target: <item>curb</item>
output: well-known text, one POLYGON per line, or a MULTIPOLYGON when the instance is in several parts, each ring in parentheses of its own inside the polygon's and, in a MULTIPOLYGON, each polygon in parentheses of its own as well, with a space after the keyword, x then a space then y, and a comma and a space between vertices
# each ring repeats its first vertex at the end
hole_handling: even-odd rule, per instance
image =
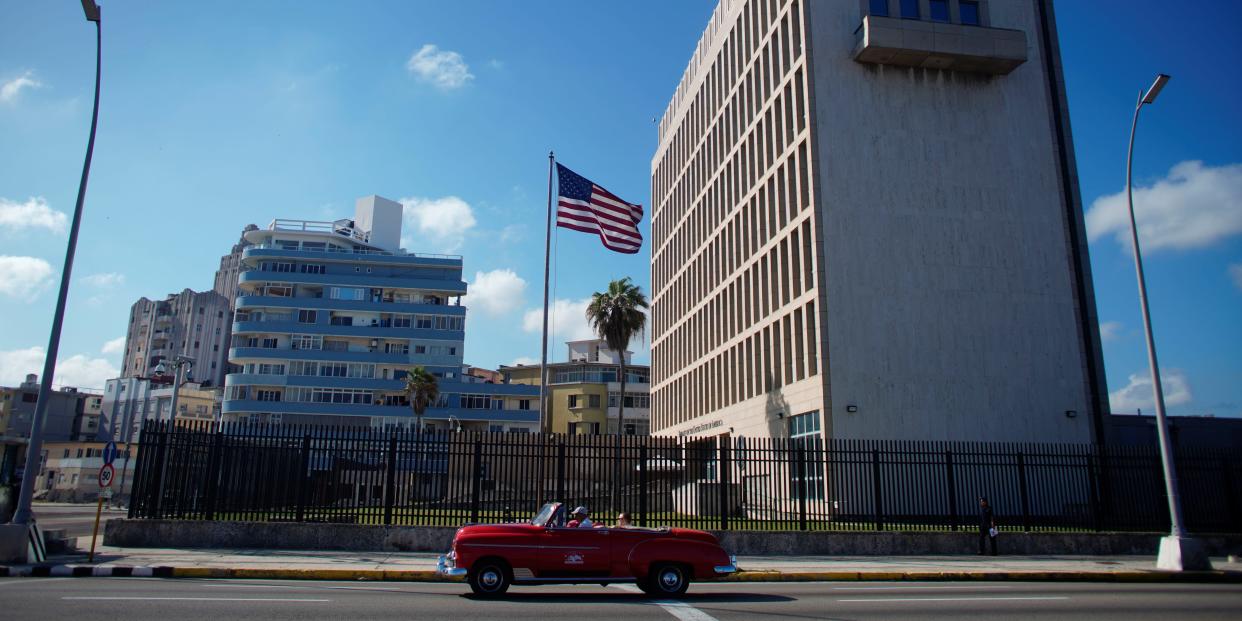
MULTIPOLYGON (((1124 583, 1242 583, 1242 572, 1226 571, 1179 572, 1145 571, 1035 571, 857 572, 784 572, 773 570, 744 570, 716 582, 812 582, 925 581, 1115 582, 1124 583)), ((26 565, 8 567, 0 566, 0 577, 145 577, 168 578, 249 579, 422 582, 465 582, 460 578, 443 577, 433 570, 387 570, 224 568, 155 566, 76 565, 26 565)))

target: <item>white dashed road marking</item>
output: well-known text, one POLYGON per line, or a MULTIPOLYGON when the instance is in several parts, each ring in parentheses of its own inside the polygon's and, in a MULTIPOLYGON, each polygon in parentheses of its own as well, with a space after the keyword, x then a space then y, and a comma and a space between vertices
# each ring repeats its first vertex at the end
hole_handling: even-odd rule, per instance
MULTIPOLYGON (((682 621, 718 621, 716 618, 684 602, 673 600, 654 600, 649 603, 659 606, 671 615, 682 621)), ((619 585, 610 585, 614 588, 625 591, 635 593, 643 593, 640 589, 635 586, 626 584, 619 585)))

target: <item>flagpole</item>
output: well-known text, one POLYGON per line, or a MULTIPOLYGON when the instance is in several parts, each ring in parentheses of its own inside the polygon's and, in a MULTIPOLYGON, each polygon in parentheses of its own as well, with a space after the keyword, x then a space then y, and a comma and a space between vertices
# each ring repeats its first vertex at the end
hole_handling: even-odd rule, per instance
POLYGON ((552 223, 552 183, 554 163, 554 152, 550 150, 549 155, 547 213, 547 221, 545 233, 545 261, 543 303, 543 320, 540 373, 540 432, 545 433, 551 433, 551 423, 547 406, 546 386, 548 382, 547 369, 547 355, 549 300, 550 250, 552 223))

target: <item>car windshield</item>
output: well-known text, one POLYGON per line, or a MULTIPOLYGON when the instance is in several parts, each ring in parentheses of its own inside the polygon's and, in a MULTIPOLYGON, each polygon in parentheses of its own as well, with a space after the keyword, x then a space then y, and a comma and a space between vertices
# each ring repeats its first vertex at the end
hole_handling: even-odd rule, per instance
POLYGON ((553 517, 560 506, 560 503, 546 503, 537 514, 531 519, 530 524, 537 526, 545 526, 553 517))

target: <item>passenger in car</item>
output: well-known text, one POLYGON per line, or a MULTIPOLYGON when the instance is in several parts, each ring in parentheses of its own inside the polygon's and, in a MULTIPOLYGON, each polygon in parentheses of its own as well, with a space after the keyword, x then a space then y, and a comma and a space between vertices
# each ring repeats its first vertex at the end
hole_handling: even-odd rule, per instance
POLYGON ((630 515, 627 511, 619 514, 617 519, 616 528, 632 528, 633 526, 630 515))
POLYGON ((585 506, 578 506, 571 514, 571 519, 565 526, 569 528, 590 528, 593 526, 593 522, 588 518, 589 513, 585 506))

